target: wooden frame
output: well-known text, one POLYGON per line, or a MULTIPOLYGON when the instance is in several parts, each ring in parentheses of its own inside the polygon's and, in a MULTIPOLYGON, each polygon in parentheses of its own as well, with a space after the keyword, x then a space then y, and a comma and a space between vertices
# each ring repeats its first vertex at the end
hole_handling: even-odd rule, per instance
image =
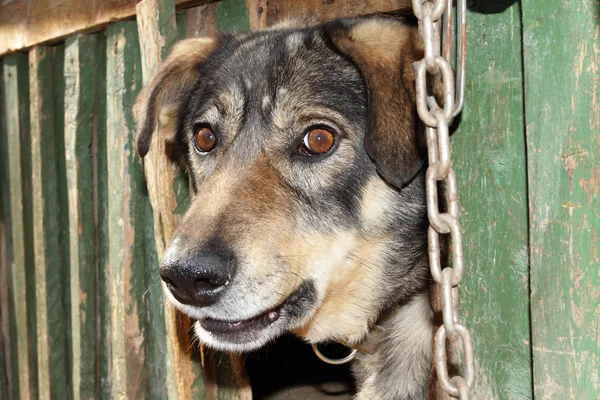
MULTIPOLYGON (((58 2, 53 0, 17 0, 0 5, 0 55, 26 49, 37 44, 57 41, 75 33, 95 31, 103 28, 111 22, 127 19, 134 18, 136 14, 136 6, 139 0, 66 0, 58 2)), ((174 2, 178 9, 187 8, 216 0, 178 0, 174 2)))

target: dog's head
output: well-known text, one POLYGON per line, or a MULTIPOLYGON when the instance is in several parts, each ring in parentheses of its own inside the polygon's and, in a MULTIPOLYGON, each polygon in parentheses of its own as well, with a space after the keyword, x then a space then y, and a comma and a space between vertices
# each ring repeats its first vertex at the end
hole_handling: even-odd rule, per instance
POLYGON ((241 35, 223 36, 217 39, 190 39, 180 42, 139 96, 136 109, 138 153, 146 155, 151 140, 173 140, 181 151, 197 194, 167 249, 160 271, 170 301, 197 321, 195 328, 200 340, 215 348, 231 351, 249 351, 290 330, 313 342, 335 338, 353 342, 360 341, 382 310, 424 288, 427 272, 423 261, 426 226, 422 176, 418 177, 423 161, 415 104, 413 63, 423 55, 415 28, 381 16, 337 21, 305 28, 287 26, 241 35))

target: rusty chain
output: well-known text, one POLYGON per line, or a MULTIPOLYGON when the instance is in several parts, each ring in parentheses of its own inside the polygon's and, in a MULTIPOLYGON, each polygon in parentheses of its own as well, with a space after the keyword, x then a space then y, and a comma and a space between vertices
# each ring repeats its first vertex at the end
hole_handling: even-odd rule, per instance
POLYGON ((419 116, 426 126, 426 139, 429 165, 426 174, 426 190, 428 217, 430 224, 428 232, 428 249, 431 273, 434 279, 440 286, 443 322, 435 334, 433 354, 437 377, 443 390, 453 397, 463 399, 468 399, 475 382, 475 372, 472 342, 470 332, 459 320, 457 307, 458 301, 458 285, 464 275, 464 263, 462 247, 462 232, 459 220, 459 210, 456 177, 451 165, 450 156, 449 127, 452 118, 461 111, 464 101, 466 38, 466 0, 457 0, 457 37, 457 65, 456 84, 450 62, 452 29, 452 0, 412 0, 413 10, 419 21, 419 30, 424 42, 424 58, 415 64, 416 77, 417 108, 419 116), (448 371, 447 340, 452 345, 458 341, 462 344, 465 377, 458 375, 450 378, 448 371), (452 266, 441 269, 440 234, 449 234, 451 238, 450 249, 452 257, 452 266), (441 107, 428 91, 435 79, 441 79, 443 103, 441 107), (444 184, 447 212, 440 212, 438 197, 438 183, 444 184), (442 36, 444 40, 442 53, 442 36), (444 30, 442 35, 442 21, 444 30))

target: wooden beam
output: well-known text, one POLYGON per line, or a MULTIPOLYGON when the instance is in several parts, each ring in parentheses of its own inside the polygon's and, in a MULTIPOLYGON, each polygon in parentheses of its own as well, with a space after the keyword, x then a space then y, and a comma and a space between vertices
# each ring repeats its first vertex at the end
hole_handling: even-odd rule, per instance
POLYGON ((468 54, 466 104, 456 131, 452 137, 453 163, 457 176, 461 206, 465 210, 460 220, 464 230, 465 277, 460 287, 460 311, 472 333, 476 356, 477 382, 473 398, 483 399, 532 398, 529 304, 528 255, 527 184, 526 155, 524 137, 521 44, 521 28, 519 4, 514 4, 503 12, 491 14, 469 11, 467 15, 469 30, 467 41, 468 54))
POLYGON ((3 62, 4 109, 6 113, 6 130, 8 150, 8 159, 10 190, 10 199, 12 258, 9 268, 13 298, 16 347, 16 354, 12 356, 17 360, 19 397, 26 400, 36 398, 37 379, 35 353, 35 286, 32 282, 34 275, 33 269, 31 221, 30 180, 31 169, 30 167, 29 124, 28 65, 27 55, 18 54, 5 57, 3 62))
POLYGON ((95 253, 94 200, 93 185, 94 181, 92 144, 97 124, 101 124, 103 113, 95 108, 100 94, 98 89, 99 81, 98 65, 104 63, 105 58, 103 53, 98 51, 103 34, 75 36, 68 39, 65 48, 64 75, 65 79, 64 102, 65 130, 64 137, 69 217, 70 267, 71 343, 73 399, 90 398, 98 398, 98 378, 96 374, 96 333, 97 306, 95 253))
POLYGON ((600 30, 598 23, 598 1, 583 0, 576 3, 553 0, 526 0, 522 2, 524 71, 525 77, 525 105, 528 159, 531 280, 531 306, 534 384, 534 398, 587 399, 600 399, 600 329, 600 255, 600 104, 599 100, 600 30))
POLYGON ((60 236, 58 186, 57 160, 59 156, 57 152, 56 138, 63 135, 57 135, 54 122, 53 65, 53 56, 51 47, 35 46, 29 53, 29 82, 30 104, 31 140, 33 216, 36 298, 38 394, 42 398, 67 398, 67 378, 65 368, 67 358, 65 338, 66 326, 66 313, 63 306, 64 302, 63 277, 61 267, 63 263, 60 250, 60 236))
MULTIPOLYGON (((135 17, 135 7, 139 0, 115 0, 111 1, 101 0, 65 0, 61 1, 47 0, 14 0, 0 4, 0 55, 26 49, 34 45, 63 39, 75 33, 99 30, 111 22, 135 17)), ((182 9, 216 0, 176 0, 177 9, 182 9)))
MULTIPOLYGON (((338 18, 364 15, 379 12, 387 12, 410 7, 411 0, 303 0, 267 0, 266 15, 263 15, 265 11, 255 17, 251 17, 251 21, 266 19, 266 24, 269 26, 290 18, 304 16, 317 18, 321 21, 326 21, 338 18)), ((250 3, 259 3, 256 7, 250 8, 251 15, 256 14, 259 9, 265 10, 264 6, 261 6, 260 0, 246 0, 250 3)))
POLYGON ((109 266, 106 276, 110 307, 111 369, 111 398, 121 398, 138 399, 147 397, 148 377, 145 341, 146 333, 146 320, 143 296, 147 289, 145 279, 145 235, 146 223, 145 216, 149 206, 141 163, 135 151, 134 140, 134 125, 132 109, 137 94, 142 85, 142 72, 136 22, 121 22, 108 26, 107 33, 107 138, 108 202, 109 266))

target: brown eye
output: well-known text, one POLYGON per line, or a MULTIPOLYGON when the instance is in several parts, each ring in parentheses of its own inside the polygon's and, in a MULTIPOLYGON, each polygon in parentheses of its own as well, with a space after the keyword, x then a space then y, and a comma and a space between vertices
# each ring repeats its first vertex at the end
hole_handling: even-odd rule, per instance
POLYGON ((198 152, 203 153, 207 153, 211 151, 216 146, 217 139, 214 133, 207 127, 201 127, 197 132, 194 139, 195 141, 195 146, 198 152))
POLYGON ((304 137, 303 142, 301 146, 300 153, 306 155, 321 155, 327 153, 333 146, 335 142, 335 135, 328 130, 321 128, 310 129, 304 137))

